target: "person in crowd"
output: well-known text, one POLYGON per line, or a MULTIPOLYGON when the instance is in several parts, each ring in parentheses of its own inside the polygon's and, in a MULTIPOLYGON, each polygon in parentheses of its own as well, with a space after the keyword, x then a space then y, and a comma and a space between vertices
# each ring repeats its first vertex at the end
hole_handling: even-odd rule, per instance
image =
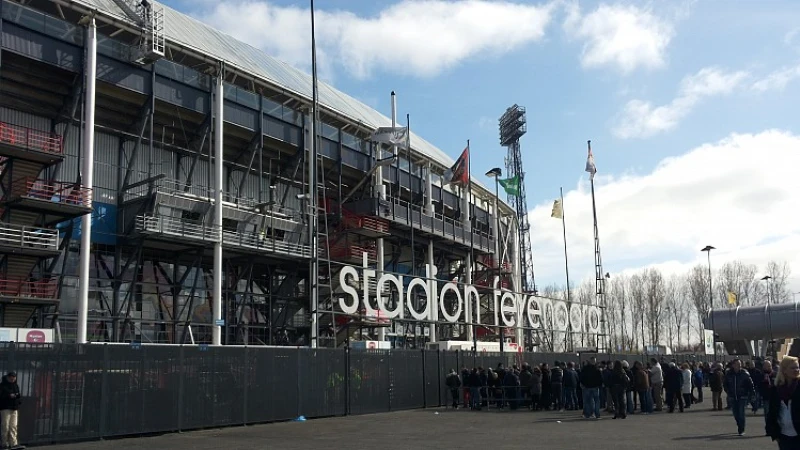
POLYGON ((641 362, 637 361, 634 364, 633 375, 634 373, 634 388, 638 393, 640 401, 640 411, 644 414, 649 414, 653 412, 653 401, 650 388, 649 373, 644 368, 641 362))
POLYGON ((459 401, 459 389, 461 386, 461 380, 458 374, 453 368, 446 378, 446 385, 450 391, 452 398, 452 408, 457 409, 459 401))
POLYGON ((534 366, 530 383, 531 401, 532 410, 537 411, 543 408, 543 405, 541 404, 542 380, 541 368, 534 366))
POLYGON ((679 407, 680 412, 684 412, 684 406, 683 397, 681 391, 683 383, 683 375, 681 371, 674 362, 670 362, 663 374, 664 381, 664 385, 666 392, 666 399, 669 413, 674 413, 676 401, 679 407))
POLYGON ((469 378, 471 373, 469 369, 465 366, 463 366, 461 372, 461 376, 463 391, 463 404, 464 408, 468 408, 470 404, 470 390, 468 384, 469 378))
POLYGON ((737 429, 740 436, 744 436, 746 423, 745 412, 746 406, 753 392, 753 383, 747 371, 742 369, 742 364, 740 359, 733 359, 730 371, 726 374, 724 388, 730 402, 734 417, 737 424, 737 429))
POLYGON ((655 411, 663 411, 663 398, 662 396, 664 379, 663 378, 663 373, 661 364, 654 358, 651 358, 649 371, 650 375, 650 381, 652 389, 652 395, 655 407, 655 411))
POLYGON ((563 411, 563 372, 558 361, 556 361, 552 370, 551 371, 551 390, 553 409, 559 411, 563 411))
POLYGON ((471 372, 469 377, 469 381, 468 385, 470 390, 470 408, 474 410, 481 410, 481 387, 480 373, 483 369, 480 367, 477 368, 473 368, 471 372))
POLYGON ((755 359, 752 363, 748 362, 748 372, 754 384, 754 391, 751 397, 750 402, 753 414, 756 414, 758 410, 762 407, 762 399, 761 392, 758 385, 763 378, 763 371, 762 373, 763 362, 759 359, 755 359))
POLYGON ((577 392, 578 384, 578 374, 574 367, 574 363, 570 361, 567 363, 566 370, 563 377, 563 384, 565 403, 564 405, 567 410, 577 410, 578 408, 577 392))
POLYGON ((686 409, 689 409, 691 407, 693 398, 692 395, 692 380, 693 376, 688 363, 684 362, 681 366, 682 383, 681 386, 681 393, 683 397, 683 401, 686 409))
POLYGON ((531 384, 531 379, 533 375, 530 367, 527 363, 523 363, 522 368, 519 375, 521 398, 523 402, 523 406, 530 408, 531 404, 530 388, 531 384))
POLYGON ((696 391, 696 395, 697 403, 703 403, 703 389, 705 382, 705 374, 704 369, 705 365, 701 362, 694 368, 693 373, 693 386, 696 391))
POLYGON ((11 371, 4 377, 0 383, 0 420, 2 423, 0 427, 0 445, 4 448, 14 449, 23 448, 18 442, 18 410, 21 404, 21 394, 19 386, 17 382, 17 376, 16 372, 11 371))
POLYGON ((722 400, 722 395, 724 384, 725 375, 721 364, 714 364, 714 368, 709 377, 709 384, 712 394, 712 409, 714 410, 723 411, 722 400))
POLYGON ((544 410, 550 410, 552 402, 551 392, 552 390, 551 375, 551 371, 549 365, 545 363, 541 365, 542 380, 541 381, 542 391, 540 400, 544 410))
POLYGON ((604 371, 603 369, 602 373, 604 384, 604 388, 606 402, 605 403, 606 409, 605 407, 606 412, 612 413, 615 412, 614 397, 612 391, 613 361, 608 361, 603 363, 604 371))
POLYGON ((770 406, 767 408, 766 423, 766 434, 778 443, 779 450, 795 450, 800 449, 800 387, 800 366, 796 357, 787 356, 781 361, 774 386, 769 387, 769 393, 766 399, 770 406))
POLYGON ((760 391, 761 396, 763 400, 764 413, 766 418, 769 412, 770 405, 769 396, 771 388, 775 385, 776 377, 776 372, 772 370, 773 364, 768 360, 763 362, 762 371, 762 376, 760 380, 753 380, 756 385, 756 389, 760 391))
POLYGON ((625 390, 625 394, 626 414, 633 414, 635 409, 634 400, 634 379, 632 371, 630 368, 629 363, 625 360, 622 361, 622 366, 625 373, 628 378, 628 383, 625 390))
POLYGON ((579 379, 582 388, 583 396, 583 416, 586 420, 593 416, 596 420, 600 418, 600 390, 603 386, 602 374, 598 368, 596 358, 592 357, 588 363, 581 371, 579 379))
POLYGON ((624 419, 626 418, 625 398, 625 393, 630 380, 623 367, 621 361, 618 360, 613 362, 612 373, 610 379, 612 397, 615 408, 615 412, 613 419, 619 418, 624 419))

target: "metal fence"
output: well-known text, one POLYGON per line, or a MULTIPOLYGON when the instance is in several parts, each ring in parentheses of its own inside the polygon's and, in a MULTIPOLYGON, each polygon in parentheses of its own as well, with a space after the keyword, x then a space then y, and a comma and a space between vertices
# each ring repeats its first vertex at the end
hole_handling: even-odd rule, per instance
MULTIPOLYGON (((308 418, 384 412, 444 405, 449 399, 444 380, 449 370, 465 367, 495 367, 499 364, 550 363, 569 360, 578 363, 587 356, 575 354, 520 353, 500 354, 426 350, 364 351, 337 349, 87 344, 39 345, 4 343, 0 345, 0 371, 17 371, 23 398, 19 421, 21 443, 49 443, 289 420, 302 415, 308 418)), ((645 355, 596 355, 599 360, 615 359, 644 360, 645 355)), ((671 356, 677 360, 694 359, 694 355, 671 356)))

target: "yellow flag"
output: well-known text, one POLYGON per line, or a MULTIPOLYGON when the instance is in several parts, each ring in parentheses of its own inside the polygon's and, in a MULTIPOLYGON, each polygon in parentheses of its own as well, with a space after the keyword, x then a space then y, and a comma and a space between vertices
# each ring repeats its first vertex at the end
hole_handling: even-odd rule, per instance
POLYGON ((737 297, 735 293, 731 292, 727 292, 727 297, 729 306, 730 305, 735 305, 737 301, 737 297))
POLYGON ((553 218, 562 219, 563 217, 563 209, 562 204, 560 199, 556 199, 554 202, 552 209, 551 216, 553 218))

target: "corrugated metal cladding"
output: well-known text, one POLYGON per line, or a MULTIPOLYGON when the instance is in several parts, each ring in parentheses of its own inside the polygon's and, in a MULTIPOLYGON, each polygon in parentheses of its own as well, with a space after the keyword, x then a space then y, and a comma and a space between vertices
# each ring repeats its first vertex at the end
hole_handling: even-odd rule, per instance
POLYGON ((0 121, 15 125, 34 129, 44 131, 49 131, 52 123, 50 119, 38 116, 28 113, 3 107, 0 107, 0 121))
MULTIPOLYGON (((245 182, 242 188, 241 192, 237 192, 239 188, 244 172, 240 171, 233 171, 232 175, 230 175, 230 182, 226 191, 235 197, 257 201, 259 198, 259 178, 254 174, 247 174, 245 182)), ((230 167, 224 167, 224 175, 225 179, 228 179, 230 171, 230 167)), ((264 175, 264 185, 267 186, 266 175, 264 175)), ((267 197, 269 193, 263 193, 262 199, 267 197)))
MULTIPOLYGON (((165 32, 167 41, 192 49, 211 58, 222 60, 228 64, 272 82, 307 99, 312 99, 312 83, 311 76, 255 48, 178 11, 165 6, 165 32)), ((323 82, 319 82, 319 99, 324 108, 334 111, 370 127, 392 126, 389 118, 363 103, 323 82)), ((438 148, 412 132, 411 143, 414 150, 446 167, 452 166, 454 160, 438 148)), ((111 0, 73 0, 78 4, 101 11, 122 21, 130 22, 123 11, 111 0)), ((489 190, 475 179, 473 183, 488 191, 489 190)))

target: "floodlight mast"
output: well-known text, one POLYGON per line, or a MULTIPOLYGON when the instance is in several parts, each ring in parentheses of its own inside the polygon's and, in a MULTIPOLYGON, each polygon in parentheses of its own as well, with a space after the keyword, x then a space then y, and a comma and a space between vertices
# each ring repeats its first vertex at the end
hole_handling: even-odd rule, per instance
POLYGON ((525 175, 522 162, 519 139, 527 132, 525 108, 515 104, 506 110, 499 120, 500 144, 508 148, 506 160, 506 172, 508 178, 519 177, 519 187, 517 195, 507 194, 508 202, 516 212, 519 229, 519 246, 522 280, 522 287, 525 292, 536 293, 537 289, 535 284, 534 267, 530 234, 530 225, 528 219, 528 211, 525 190, 525 175))

